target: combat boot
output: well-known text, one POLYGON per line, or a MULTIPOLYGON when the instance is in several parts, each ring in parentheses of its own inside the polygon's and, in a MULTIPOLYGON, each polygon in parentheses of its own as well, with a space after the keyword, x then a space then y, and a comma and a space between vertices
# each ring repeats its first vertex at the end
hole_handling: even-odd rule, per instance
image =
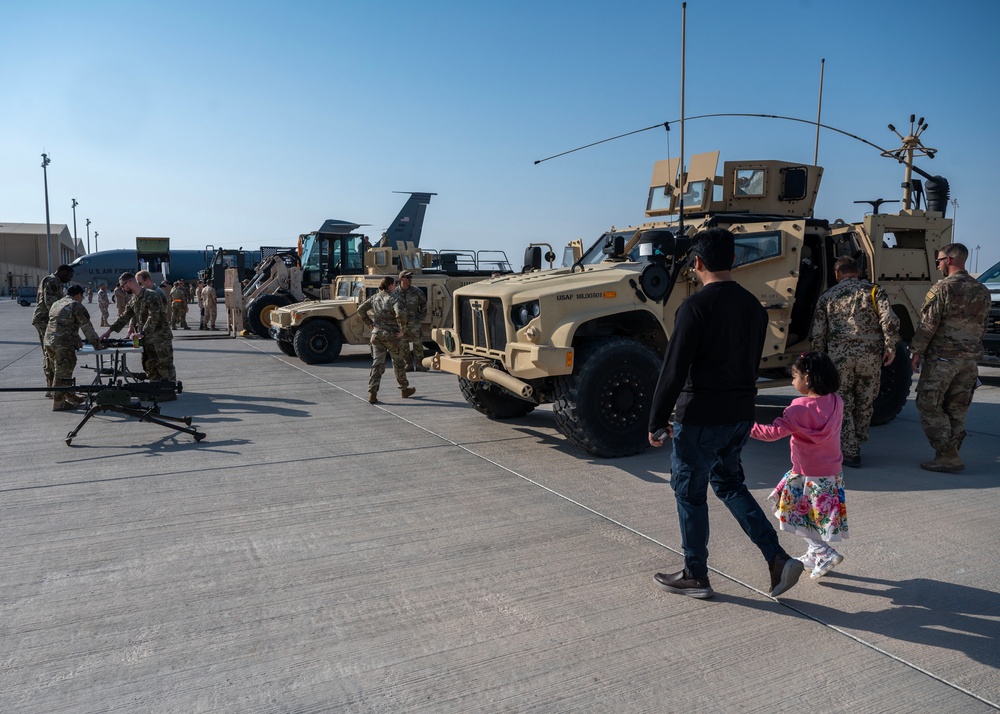
POLYGON ((964 464, 960 458, 956 445, 945 450, 937 451, 934 459, 920 464, 921 468, 929 471, 947 473, 955 473, 964 470, 964 464))
POLYGON ((417 390, 413 387, 406 387, 401 390, 401 395, 403 398, 407 398, 413 395, 417 390))
MULTIPOLYGON (((75 407, 84 403, 85 399, 83 396, 74 392, 66 391, 68 392, 62 392, 65 402, 72 405, 75 407)), ((75 386, 75 381, 72 379, 57 380, 57 386, 70 387, 75 386)))
POLYGON ((377 404, 378 402, 376 393, 370 391, 368 394, 368 402, 371 404, 377 404))
MULTIPOLYGON (((80 402, 73 402, 67 399, 69 392, 55 391, 53 394, 53 402, 52 411, 56 411, 71 410, 75 409, 79 406, 80 402)), ((72 386, 72 380, 61 380, 55 380, 54 386, 59 387, 72 386)))

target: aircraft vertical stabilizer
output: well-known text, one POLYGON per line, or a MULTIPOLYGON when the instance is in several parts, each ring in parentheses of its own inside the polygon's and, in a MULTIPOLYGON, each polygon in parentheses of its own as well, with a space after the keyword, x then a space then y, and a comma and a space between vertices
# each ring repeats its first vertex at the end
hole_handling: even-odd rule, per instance
POLYGON ((414 247, 418 248, 427 205, 436 193, 410 192, 410 197, 404 205, 386 232, 386 244, 395 249, 400 249, 403 241, 412 243, 414 247))

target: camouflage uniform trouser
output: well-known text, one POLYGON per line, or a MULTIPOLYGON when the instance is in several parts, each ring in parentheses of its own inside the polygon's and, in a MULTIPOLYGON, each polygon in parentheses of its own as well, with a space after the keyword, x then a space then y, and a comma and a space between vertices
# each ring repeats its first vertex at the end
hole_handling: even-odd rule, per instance
POLYGON ((186 328, 187 303, 183 302, 172 302, 170 313, 171 315, 171 326, 175 328, 182 326, 186 328))
POLYGON ((42 349, 43 365, 43 372, 47 380, 54 379, 54 365, 51 360, 44 344, 44 338, 45 328, 40 328, 36 325, 35 325, 37 333, 38 332, 40 344, 42 349))
POLYGON ((378 394, 382 374, 385 372, 385 362, 387 353, 392 361, 394 373, 400 390, 409 386, 406 374, 406 367, 400 341, 395 336, 373 333, 371 339, 371 347, 373 359, 368 386, 369 393, 378 394))
POLYGON ((147 335, 143 340, 142 366, 149 380, 163 379, 168 380, 176 380, 176 375, 173 358, 172 342, 168 339, 151 339, 147 335))
POLYGON ((109 326, 109 307, 106 305, 102 306, 99 306, 101 317, 101 326, 109 326))
POLYGON ((217 309, 217 302, 207 302, 204 308, 204 315, 203 319, 206 328, 212 329, 216 329, 217 309))
POLYGON ((419 327, 404 327, 402 330, 402 335, 400 339, 404 363, 406 367, 410 367, 413 363, 415 357, 417 366, 419 366, 424 357, 424 346, 421 340, 421 333, 419 327))
POLYGON ((60 380, 61 379, 69 380, 73 378, 73 374, 77 361, 77 356, 75 347, 44 346, 44 348, 47 358, 53 366, 53 373, 54 379, 60 380))
POLYGON ((971 402, 978 373, 977 360, 973 358, 949 358, 945 360, 924 355, 917 390, 916 405, 924 432, 933 448, 939 452, 960 446, 965 435, 965 417, 971 402))
MULTIPOLYGON (((873 412, 873 404, 878 392, 880 384, 882 352, 858 351, 849 353, 833 350, 829 355, 837 368, 840 376, 841 386, 838 392, 843 400, 843 418, 841 434, 841 450, 845 456, 855 457, 860 453, 861 444, 868 439, 870 424, 873 412)), ((880 344, 876 349, 882 349, 880 344)))

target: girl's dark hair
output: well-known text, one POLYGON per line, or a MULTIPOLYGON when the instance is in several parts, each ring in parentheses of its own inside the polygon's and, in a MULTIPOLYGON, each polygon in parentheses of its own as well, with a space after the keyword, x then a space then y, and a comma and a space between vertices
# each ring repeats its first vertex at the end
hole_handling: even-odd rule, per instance
POLYGON ((792 364, 791 368, 807 376, 810 389, 820 395, 826 395, 838 391, 840 387, 840 378, 837 368, 827 354, 817 351, 803 352, 792 364))
POLYGON ((391 276, 387 276, 382 279, 379 285, 379 289, 383 291, 387 291, 391 286, 395 284, 395 279, 391 276))

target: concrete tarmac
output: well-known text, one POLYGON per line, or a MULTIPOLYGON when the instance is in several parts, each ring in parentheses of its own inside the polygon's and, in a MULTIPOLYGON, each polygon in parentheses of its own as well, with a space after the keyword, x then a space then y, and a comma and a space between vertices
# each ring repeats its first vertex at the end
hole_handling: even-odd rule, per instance
MULTIPOLYGON (((5 434, 0 444, 0 712, 724 712, 988 712, 1000 709, 1000 492, 1000 369, 986 369, 969 417, 964 472, 954 475, 923 472, 917 464, 931 456, 911 399, 895 422, 873 429, 861 469, 845 471, 851 539, 842 545, 845 561, 824 579, 802 581, 778 601, 769 598, 766 564, 719 501, 710 496, 713 600, 695 600, 663 592, 651 576, 683 567, 666 449, 617 460, 592 459, 564 442, 547 407, 505 423, 484 418, 463 401, 454 377, 430 373, 410 374, 416 396, 402 400, 388 369, 376 407, 365 402, 369 360, 366 348, 348 347, 336 364, 309 366, 281 354, 274 342, 193 331, 176 333, 174 356, 185 392, 161 410, 190 417, 207 435, 205 441, 117 416, 94 417, 68 447, 63 441, 83 412, 53 412, 41 393, 0 393, 5 434)), ((41 357, 29 309, 4 300, 0 304, 0 387, 42 385, 41 357)), ((788 441, 749 444, 743 453, 749 486, 761 503, 788 466, 788 441)), ((793 397, 789 388, 760 393, 758 419, 770 422, 793 397)), ((794 555, 804 550, 801 539, 781 533, 782 544, 794 555)))

